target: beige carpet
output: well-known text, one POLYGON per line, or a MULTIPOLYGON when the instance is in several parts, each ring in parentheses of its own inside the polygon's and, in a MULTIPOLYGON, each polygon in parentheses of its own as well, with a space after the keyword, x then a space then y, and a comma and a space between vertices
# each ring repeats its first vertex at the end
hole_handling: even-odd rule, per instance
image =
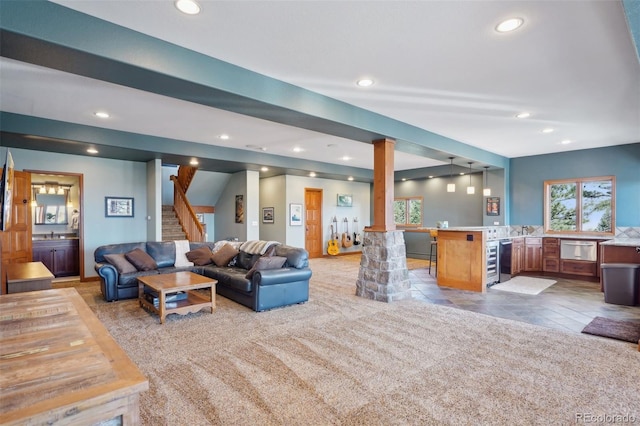
POLYGON ((531 295, 537 295, 557 282, 554 280, 523 276, 516 276, 505 282, 494 285, 489 288, 492 290, 498 290, 531 295))
POLYGON ((156 317, 139 308, 136 301, 102 302, 95 285, 83 285, 78 288, 119 343, 149 379, 150 390, 141 395, 141 415, 144 425, 461 425, 574 424, 577 415, 631 415, 640 420, 640 355, 636 345, 577 333, 573 334, 411 300, 389 304, 354 297, 358 262, 345 256, 312 260, 313 275, 309 303, 258 314, 222 297, 217 298, 218 307, 214 315, 203 312, 186 316, 171 315, 162 326, 156 317))

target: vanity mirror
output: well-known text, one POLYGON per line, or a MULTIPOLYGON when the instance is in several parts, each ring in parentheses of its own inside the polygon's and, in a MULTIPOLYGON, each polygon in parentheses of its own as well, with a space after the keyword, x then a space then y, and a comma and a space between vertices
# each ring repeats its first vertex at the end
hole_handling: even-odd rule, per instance
POLYGON ((32 184, 33 198, 35 207, 34 216, 34 223, 37 225, 64 225, 68 224, 68 215, 67 210, 68 196, 70 185, 62 185, 55 182, 48 182, 44 184, 32 184))

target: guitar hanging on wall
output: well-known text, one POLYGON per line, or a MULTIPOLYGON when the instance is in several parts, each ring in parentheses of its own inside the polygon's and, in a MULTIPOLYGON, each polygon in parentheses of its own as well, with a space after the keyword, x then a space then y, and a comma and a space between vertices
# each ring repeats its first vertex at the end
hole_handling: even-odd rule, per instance
POLYGON ((361 243, 361 236, 359 232, 358 233, 358 228, 357 224, 358 222, 358 218, 356 217, 355 216, 353 220, 354 224, 353 243, 355 245, 360 245, 361 243))
POLYGON ((349 232, 348 227, 348 219, 345 217, 343 221, 345 226, 345 232, 342 233, 342 247, 347 248, 351 247, 353 244, 352 236, 349 232))
MULTIPOLYGON (((334 227, 332 222, 331 227, 331 233, 330 238, 328 242, 327 253, 330 255, 335 255, 339 254, 339 246, 336 233, 335 235, 334 232, 334 227)), ((334 217, 334 222, 336 222, 336 226, 337 224, 337 219, 336 221, 334 217)), ((337 230, 337 226, 336 227, 336 232, 337 230)))

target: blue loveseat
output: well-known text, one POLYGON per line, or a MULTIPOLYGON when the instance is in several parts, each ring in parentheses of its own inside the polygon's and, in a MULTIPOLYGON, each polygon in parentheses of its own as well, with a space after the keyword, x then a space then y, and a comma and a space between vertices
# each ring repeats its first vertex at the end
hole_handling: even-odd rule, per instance
MULTIPOLYGON (((113 301, 138 297, 138 283, 137 278, 144 275, 169 273, 186 270, 218 280, 216 293, 252 309, 257 312, 308 301, 309 293, 309 280, 312 274, 308 261, 308 252, 303 249, 280 244, 274 246, 271 255, 286 258, 285 263, 278 269, 256 270, 250 279, 245 276, 261 255, 240 250, 229 266, 218 266, 211 264, 200 266, 176 266, 176 244, 170 240, 164 242, 142 242, 105 245, 98 247, 94 253, 96 271, 100 277, 102 294, 106 301, 113 301), (106 254, 124 254, 139 249, 150 255, 158 266, 154 269, 145 271, 135 271, 120 273, 116 267, 105 259, 106 254)), ((214 243, 200 243, 190 242, 190 249, 194 250, 205 245, 214 250, 214 243)))

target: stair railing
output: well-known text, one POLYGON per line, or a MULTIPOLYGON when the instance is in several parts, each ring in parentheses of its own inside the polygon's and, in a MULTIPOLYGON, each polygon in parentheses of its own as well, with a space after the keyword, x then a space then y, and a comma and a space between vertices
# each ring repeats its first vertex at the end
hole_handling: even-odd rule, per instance
POLYGON ((189 241, 197 242, 201 242, 205 241, 205 233, 204 228, 197 218, 197 217, 191 205, 188 200, 185 192, 179 180, 175 175, 171 175, 170 179, 174 184, 174 210, 179 222, 189 241))

